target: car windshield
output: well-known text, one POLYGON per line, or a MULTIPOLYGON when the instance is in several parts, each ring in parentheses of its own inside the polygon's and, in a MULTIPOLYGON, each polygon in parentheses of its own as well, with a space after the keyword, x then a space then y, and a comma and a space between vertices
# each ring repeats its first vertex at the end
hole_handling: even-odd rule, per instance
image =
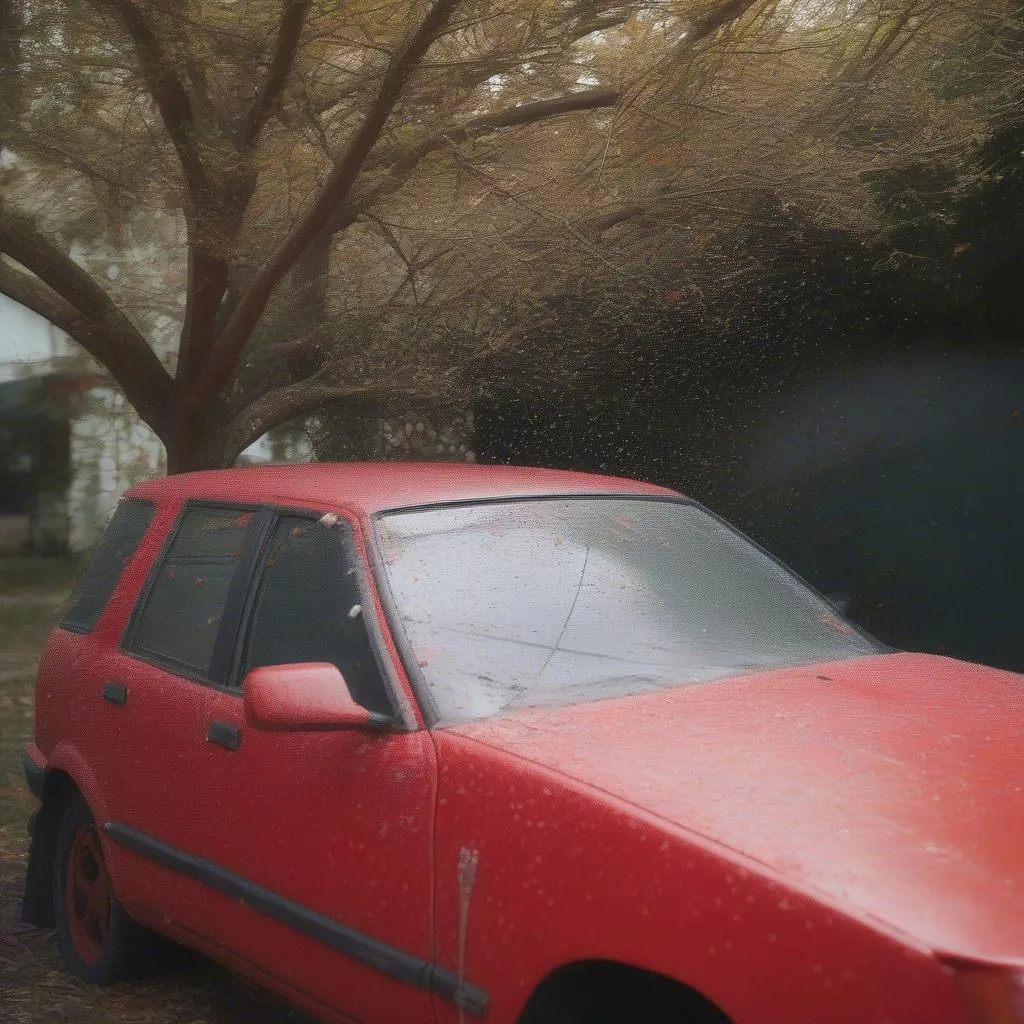
POLYGON ((493 502, 387 513, 378 520, 378 538, 397 615, 440 724, 482 718, 517 708, 583 702, 685 685, 758 670, 870 655, 881 649, 780 564, 702 508, 686 501, 596 497, 493 502))

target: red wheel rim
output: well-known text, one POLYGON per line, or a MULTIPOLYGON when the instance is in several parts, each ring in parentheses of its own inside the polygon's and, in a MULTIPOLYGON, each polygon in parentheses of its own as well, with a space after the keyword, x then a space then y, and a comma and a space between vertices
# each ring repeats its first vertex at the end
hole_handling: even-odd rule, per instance
POLYGON ((101 958, 106 948, 109 934, 111 903, 111 890, 98 834, 93 823, 80 827, 70 846, 67 863, 66 892, 67 921, 71 940, 78 955, 87 963, 92 964, 101 958))

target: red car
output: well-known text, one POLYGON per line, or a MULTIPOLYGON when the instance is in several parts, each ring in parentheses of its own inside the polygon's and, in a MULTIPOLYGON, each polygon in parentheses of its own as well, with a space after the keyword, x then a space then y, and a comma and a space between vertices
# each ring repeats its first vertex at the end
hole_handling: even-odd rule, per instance
POLYGON ((707 1024, 1009 1024, 1024 1021, 1024 689, 1019 674, 881 647, 771 557, 698 505, 669 490, 628 480, 553 471, 430 465, 311 465, 199 473, 155 481, 130 489, 47 645, 39 670, 35 742, 24 752, 28 782, 39 798, 23 909, 26 922, 55 927, 68 969, 99 984, 139 968, 151 930, 197 948, 329 1021, 707 1024))

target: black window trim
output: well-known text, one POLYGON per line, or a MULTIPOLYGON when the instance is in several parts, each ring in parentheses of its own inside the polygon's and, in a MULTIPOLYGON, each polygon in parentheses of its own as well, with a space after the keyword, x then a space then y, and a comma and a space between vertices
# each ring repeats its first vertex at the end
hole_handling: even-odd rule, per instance
POLYGON ((211 652, 210 669, 210 680, 227 689, 231 689, 233 660, 246 619, 246 599, 253 580, 261 573, 264 550, 278 519, 272 509, 263 507, 255 511, 240 554, 238 568, 231 582, 225 604, 224 614, 211 652))
MULTIPOLYGON (((388 578, 377 526, 378 522, 392 515, 463 507, 573 500, 616 500, 647 501, 686 505, 700 510, 737 537, 751 545, 773 563, 798 581, 829 607, 834 607, 827 598, 793 569, 736 527, 694 499, 681 495, 622 492, 573 492, 536 495, 510 495, 431 502, 376 510, 371 517, 372 531, 366 548, 386 619, 397 650, 428 730, 437 726, 440 718, 438 710, 418 664, 411 642, 406 634, 388 578)), ((898 649, 884 643, 861 626, 837 612, 837 617, 853 628, 856 634, 876 647, 875 655, 895 653, 898 649)))
POLYGON ((224 637, 231 637, 230 622, 237 633, 241 584, 251 572, 262 546, 255 543, 273 517, 272 511, 266 506, 204 499, 181 502, 174 522, 168 531, 154 560, 119 642, 119 649, 129 656, 200 684, 224 691, 229 688, 213 673, 223 671, 223 661, 215 660, 225 642, 224 637), (141 618, 163 566, 188 514, 203 509, 229 511, 252 515, 252 521, 248 526, 236 569, 230 585, 211 653, 209 670, 205 675, 192 666, 134 645, 141 618))
MULTIPOLYGON (((357 517, 335 509, 314 509, 283 504, 259 504, 198 499, 183 501, 151 565, 118 645, 122 653, 201 685, 241 699, 243 681, 237 678, 244 644, 250 628, 254 603, 265 566, 265 549, 278 521, 285 516, 296 516, 315 522, 329 511, 343 516, 355 535, 361 537, 369 559, 371 550, 357 517), (204 675, 193 667, 132 645, 140 619, 160 571, 188 513, 203 509, 235 511, 253 515, 228 593, 211 654, 209 672, 204 675)), ((357 553, 355 575, 364 611, 363 620, 392 715, 378 725, 394 730, 415 731, 416 725, 408 711, 375 607, 367 571, 357 553), (364 609, 374 609, 367 616, 364 609)))
MULTIPOLYGON (((271 519, 245 583, 244 591, 240 597, 241 604, 238 627, 235 633, 224 683, 219 688, 241 698, 243 680, 240 676, 242 657, 252 627, 256 600, 267 567, 266 548, 280 520, 284 518, 300 518, 316 524, 327 511, 281 505, 266 507, 271 514, 271 519)), ((363 622, 391 712, 390 717, 378 723, 389 728, 413 732, 416 727, 404 710, 405 701, 400 699, 401 691, 377 615, 365 566, 356 549, 354 572, 363 611, 363 622)), ((351 528, 353 538, 362 535, 361 525, 355 517, 335 511, 351 528)))
MULTIPOLYGON (((67 618, 79 588, 91 566, 91 558, 89 563, 82 568, 80 577, 68 598, 67 607, 61 610, 60 617, 57 622, 57 626, 64 631, 83 636, 89 635, 99 626, 107 612, 113 597, 122 582, 127 566, 123 566, 113 587, 106 599, 98 617, 91 627, 87 627, 68 621, 67 618)), ((131 556, 131 561, 135 558, 142 544, 158 517, 158 507, 156 502, 149 498, 129 497, 121 497, 111 514, 111 521, 118 510, 126 503, 150 506, 150 516, 131 556)))

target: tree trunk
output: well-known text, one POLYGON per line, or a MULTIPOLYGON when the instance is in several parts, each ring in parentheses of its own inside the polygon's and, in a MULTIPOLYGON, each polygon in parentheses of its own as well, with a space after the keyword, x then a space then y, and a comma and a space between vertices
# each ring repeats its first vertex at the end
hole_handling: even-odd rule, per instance
POLYGON ((185 439, 180 443, 173 442, 167 446, 167 475, 210 469, 226 468, 221 447, 214 438, 203 438, 198 441, 185 439))
MULTIPOLYGON (((233 463, 234 455, 220 429, 217 407, 200 405, 195 393, 196 382, 203 369, 203 360, 214 345, 210 313, 197 298, 189 308, 176 380, 176 394, 171 437, 167 446, 167 473, 171 474, 226 467, 233 463), (205 318, 206 323, 197 326, 194 317, 205 318)), ((322 325, 325 314, 327 298, 327 280, 331 249, 331 236, 324 232, 298 260, 292 275, 291 291, 274 333, 284 338, 311 335, 322 325)), ((306 355, 307 365, 299 364, 289 368, 300 376, 307 376, 315 370, 321 356, 320 347, 315 345, 306 355)), ((223 281, 208 276, 203 287, 211 288, 218 301, 222 291, 223 281)))
POLYGON ((166 445, 168 475, 207 469, 226 468, 225 447, 219 433, 213 425, 212 411, 197 414, 189 402, 180 402, 175 414, 171 437, 166 445))

